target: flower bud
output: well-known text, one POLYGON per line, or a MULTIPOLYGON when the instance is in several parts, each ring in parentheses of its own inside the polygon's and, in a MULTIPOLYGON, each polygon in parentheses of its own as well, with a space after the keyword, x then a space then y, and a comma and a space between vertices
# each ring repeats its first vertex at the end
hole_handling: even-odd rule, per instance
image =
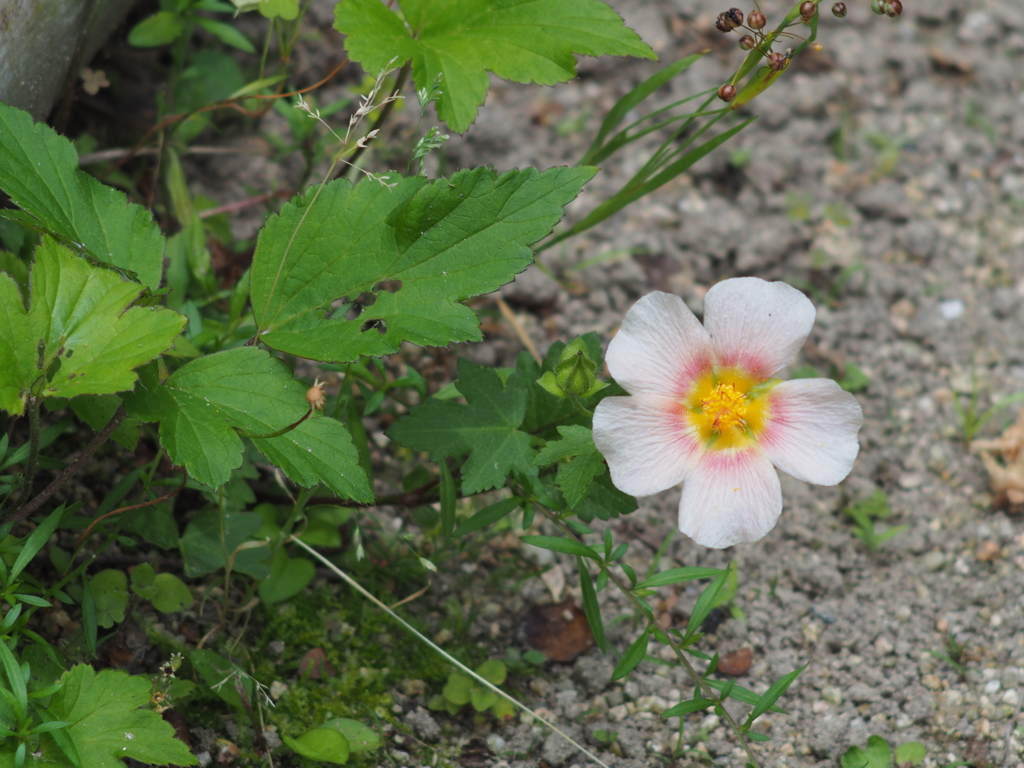
POLYGON ((730 102, 735 98, 737 90, 734 85, 728 83, 721 86, 718 91, 718 97, 725 102, 730 102))
POLYGON ((871 9, 875 14, 882 15, 884 14, 883 3, 884 5, 884 0, 871 0, 871 9))
POLYGON ((739 43, 739 47, 744 50, 749 50, 753 49, 756 45, 756 41, 751 35, 745 35, 740 38, 739 43))
POLYGON ((903 8, 901 0, 890 0, 884 10, 887 16, 893 18, 901 15, 903 8))
POLYGON ((547 372, 536 382, 550 393, 560 398, 571 397, 589 397, 602 389, 607 385, 597 380, 595 373, 597 364, 591 359, 585 343, 581 337, 577 337, 565 347, 561 354, 553 372, 547 372))
POLYGON ((763 13, 758 10, 753 10, 748 16, 748 25, 753 29, 761 30, 766 24, 766 18, 763 13))
POLYGON ((816 15, 817 11, 817 4, 810 0, 806 0, 801 3, 799 10, 801 17, 804 21, 808 21, 816 15))
POLYGON ((847 5, 843 2, 835 2, 832 7, 832 12, 835 17, 840 18, 844 18, 847 14, 847 5))

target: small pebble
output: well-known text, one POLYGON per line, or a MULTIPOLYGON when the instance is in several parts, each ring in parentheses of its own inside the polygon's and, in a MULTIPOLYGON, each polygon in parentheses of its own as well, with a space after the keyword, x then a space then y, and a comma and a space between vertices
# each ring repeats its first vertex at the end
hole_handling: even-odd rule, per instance
POLYGON ((986 562, 993 561, 1001 556, 1001 548, 998 543, 990 539, 978 543, 975 553, 976 557, 979 561, 986 562))

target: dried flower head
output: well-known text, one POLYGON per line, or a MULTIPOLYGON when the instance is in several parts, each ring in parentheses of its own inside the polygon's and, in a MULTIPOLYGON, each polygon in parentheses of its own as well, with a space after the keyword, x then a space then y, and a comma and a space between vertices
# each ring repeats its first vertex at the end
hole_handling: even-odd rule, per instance
POLYGON ((319 382, 319 378, 316 378, 313 385, 307 391, 306 396, 307 402, 312 409, 319 411, 324 409, 326 403, 326 399, 322 384, 319 382))

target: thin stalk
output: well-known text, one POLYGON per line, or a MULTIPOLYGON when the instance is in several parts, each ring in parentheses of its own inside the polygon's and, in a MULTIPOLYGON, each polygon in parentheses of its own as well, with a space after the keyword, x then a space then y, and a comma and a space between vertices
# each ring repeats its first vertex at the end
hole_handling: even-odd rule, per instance
POLYGON ((30 497, 34 481, 34 477, 38 464, 41 431, 40 420, 41 398, 31 395, 28 404, 29 428, 29 453, 23 475, 23 487, 19 496, 19 503, 23 502, 30 497))
MULTIPOLYGON (((395 101, 389 101, 382 109, 371 127, 370 132, 381 129, 391 114, 395 101)), ((398 94, 402 89, 409 74, 411 66, 411 61, 404 64, 397 75, 393 93, 398 94)), ((358 146, 347 162, 349 166, 354 167, 366 146, 358 146)))
POLYGON ((34 512, 65 484, 114 432, 127 415, 123 403, 114 414, 106 425, 93 439, 72 463, 66 468, 38 495, 14 513, 3 518, 0 522, 19 521, 24 519, 34 512))
POLYGON ((598 765, 609 768, 604 762, 553 724, 460 662, 418 631, 333 563, 311 547, 297 538, 289 536, 289 541, 298 545, 318 560, 351 587, 400 624, 408 631, 463 672, 496 694, 508 700, 514 705, 529 714, 565 739, 598 765))
MULTIPOLYGON (((695 684, 707 698, 718 701, 717 693, 699 674, 685 655, 683 649, 665 632, 652 619, 648 619, 648 629, 658 631, 672 650, 695 684)), ((631 588, 607 566, 602 566, 609 578, 627 598, 638 612, 646 617, 650 614, 650 608, 634 594, 631 588)), ((746 752, 749 762, 757 768, 759 765, 742 730, 724 706, 724 701, 720 701, 722 714, 746 752)), ((559 518, 550 510, 535 501, 535 505, 547 519, 557 526, 566 536, 582 543, 578 536, 559 518)))

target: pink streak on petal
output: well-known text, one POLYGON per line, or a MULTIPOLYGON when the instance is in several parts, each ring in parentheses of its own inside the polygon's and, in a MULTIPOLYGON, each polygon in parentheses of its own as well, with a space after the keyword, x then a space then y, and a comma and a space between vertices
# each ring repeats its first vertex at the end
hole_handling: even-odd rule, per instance
POLYGON ((702 449, 682 416, 683 407, 673 398, 643 394, 629 397, 609 397, 600 402, 596 408, 593 423, 594 442, 608 463, 614 485, 624 492, 636 496, 650 495, 677 485, 692 470, 702 449))
POLYGON ((830 486, 841 482, 850 472, 859 450, 857 434, 863 420, 861 407, 854 397, 840 388, 836 382, 828 379, 797 379, 779 384, 769 392, 769 421, 758 441, 768 458, 781 470, 805 482, 830 486))
POLYGON ((638 300, 627 313, 620 329, 609 345, 606 357, 610 373, 622 387, 632 394, 644 393, 682 398, 689 390, 694 380, 710 369, 712 357, 711 343, 707 333, 693 314, 678 296, 660 292, 653 292, 638 300))
POLYGON ((679 529, 699 544, 711 548, 722 548, 763 538, 774 526, 782 509, 781 489, 778 476, 767 457, 755 447, 738 452, 720 451, 707 451, 684 482, 679 511, 679 529))
POLYGON ((705 296, 705 326, 711 338, 719 367, 740 366, 753 375, 763 378, 770 376, 792 361, 809 334, 815 318, 815 309, 809 300, 798 290, 782 282, 769 283, 758 278, 745 277, 725 280, 712 287, 705 296))

